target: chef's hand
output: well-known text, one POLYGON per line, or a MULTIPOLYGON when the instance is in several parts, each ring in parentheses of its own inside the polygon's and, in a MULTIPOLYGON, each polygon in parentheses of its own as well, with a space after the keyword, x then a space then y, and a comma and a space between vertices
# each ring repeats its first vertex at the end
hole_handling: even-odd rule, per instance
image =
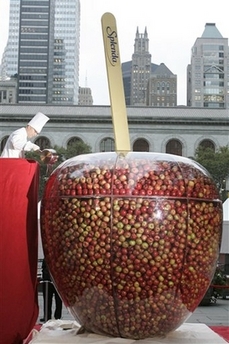
POLYGON ((34 151, 38 151, 39 150, 40 152, 40 147, 38 145, 34 144, 33 145, 33 149, 34 151))
POLYGON ((35 151, 40 150, 40 147, 37 145, 29 141, 28 141, 24 147, 24 151, 35 151))

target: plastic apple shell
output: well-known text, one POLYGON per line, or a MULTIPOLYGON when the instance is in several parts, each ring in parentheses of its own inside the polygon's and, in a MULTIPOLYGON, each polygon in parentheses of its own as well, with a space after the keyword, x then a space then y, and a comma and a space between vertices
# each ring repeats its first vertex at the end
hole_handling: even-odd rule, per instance
POLYGON ((130 152, 126 154, 113 152, 89 154, 75 157, 64 162, 53 172, 47 183, 41 207, 41 223, 43 247, 46 259, 57 288, 66 306, 76 319, 87 331, 125 338, 139 339, 166 334, 180 326, 196 308, 204 295, 211 281, 217 261, 222 230, 222 206, 217 189, 211 177, 205 169, 190 159, 169 154, 130 152))

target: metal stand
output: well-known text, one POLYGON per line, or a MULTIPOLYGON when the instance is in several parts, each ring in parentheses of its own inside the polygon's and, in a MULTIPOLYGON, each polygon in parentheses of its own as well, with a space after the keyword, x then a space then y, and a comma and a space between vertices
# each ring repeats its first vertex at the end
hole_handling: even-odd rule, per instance
POLYGON ((48 292, 49 284, 52 284, 52 281, 46 280, 42 280, 38 283, 43 284, 45 283, 45 292, 44 294, 44 290, 42 290, 44 299, 44 320, 45 322, 49 320, 48 317, 48 292))

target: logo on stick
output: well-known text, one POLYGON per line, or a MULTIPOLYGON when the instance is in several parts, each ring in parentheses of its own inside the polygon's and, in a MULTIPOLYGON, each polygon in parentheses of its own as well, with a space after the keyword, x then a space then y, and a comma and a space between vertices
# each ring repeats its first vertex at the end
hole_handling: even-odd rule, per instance
POLYGON ((107 42, 108 50, 107 48, 108 59, 111 65, 114 66, 118 63, 119 55, 118 47, 118 43, 117 32, 114 30, 109 26, 106 27, 107 42))

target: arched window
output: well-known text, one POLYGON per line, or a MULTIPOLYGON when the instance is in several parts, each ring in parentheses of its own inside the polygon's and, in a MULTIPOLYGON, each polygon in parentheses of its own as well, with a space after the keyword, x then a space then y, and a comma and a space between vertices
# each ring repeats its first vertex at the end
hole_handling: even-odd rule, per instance
POLYGON ((176 139, 171 139, 173 140, 168 141, 166 145, 166 153, 171 154, 182 156, 182 145, 180 141, 176 139))
POLYGON ((110 138, 106 138, 102 140, 100 144, 100 152, 110 152, 115 151, 115 144, 114 139, 110 138))
POLYGON ((41 150, 48 148, 52 147, 51 146, 50 140, 47 137, 41 136, 37 138, 34 143, 39 146, 41 150))
POLYGON ((215 153, 215 144, 210 140, 206 139, 202 141, 201 141, 199 145, 200 147, 205 149, 209 148, 213 150, 215 153))
POLYGON ((83 140, 81 138, 77 137, 73 137, 70 139, 69 140, 67 144, 67 148, 68 147, 76 143, 83 143, 83 140))
POLYGON ((6 136, 2 139, 1 144, 1 154, 3 150, 7 140, 9 138, 9 134, 8 136, 6 136))
POLYGON ((149 152, 149 146, 148 142, 144 139, 138 139, 134 142, 133 147, 133 151, 136 151, 149 152))

